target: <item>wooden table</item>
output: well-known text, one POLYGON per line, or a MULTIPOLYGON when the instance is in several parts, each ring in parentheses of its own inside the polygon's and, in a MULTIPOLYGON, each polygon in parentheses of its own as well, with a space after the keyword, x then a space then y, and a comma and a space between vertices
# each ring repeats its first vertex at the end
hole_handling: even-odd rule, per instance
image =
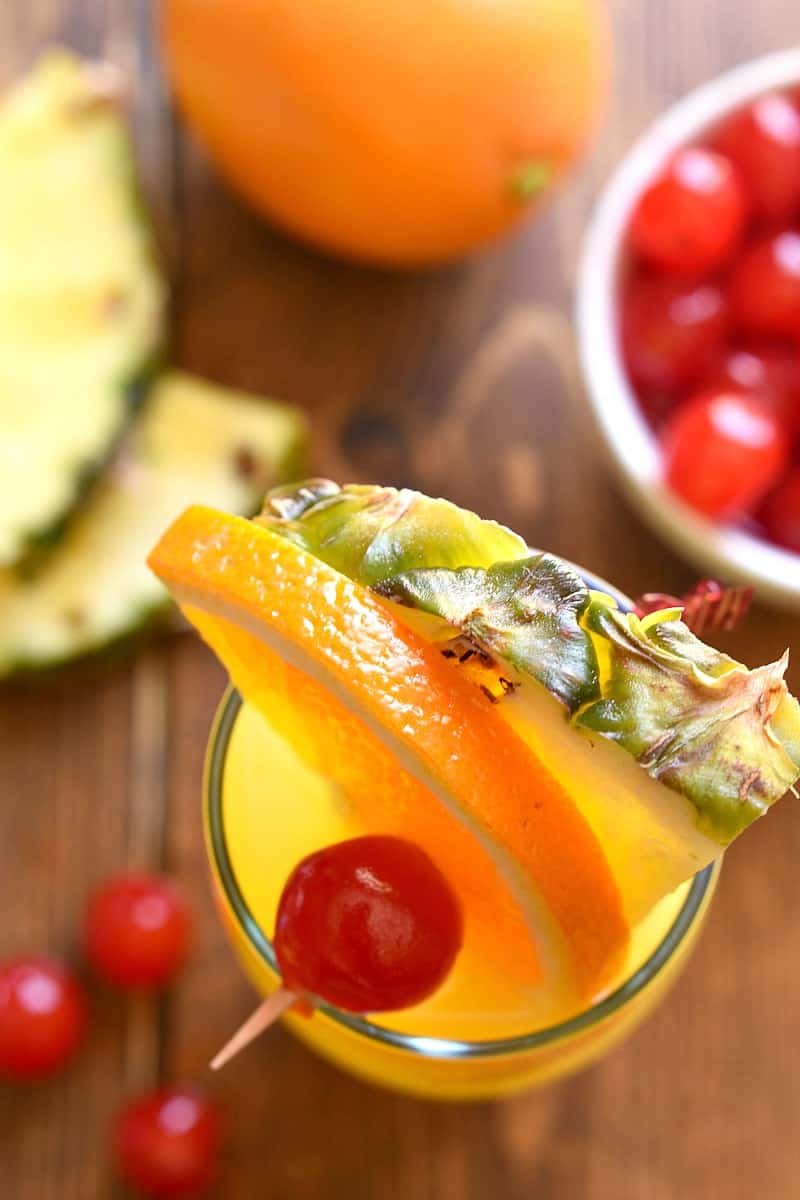
MULTIPOLYGON (((285 397, 309 410, 317 426, 316 466, 338 476, 373 478, 444 492, 636 592, 648 586, 678 591, 691 574, 648 534, 614 492, 593 438, 575 374, 569 316, 577 248, 589 206, 608 169, 651 116, 689 86, 752 54, 788 44, 797 34, 797 0, 765 0, 746 6, 719 0, 614 0, 619 66, 612 112, 594 156, 548 214, 519 236, 469 263, 425 275, 394 276, 327 262, 284 241, 239 207, 174 123, 159 73, 146 1, 8 0, 0 8, 0 72, 6 80, 30 61, 33 50, 54 38, 115 60, 132 74, 134 120, 145 178, 166 232, 175 294, 175 354, 181 365, 222 381, 285 397)), ((219 1195, 228 1200, 724 1200, 789 1200, 800 1195, 800 1019, 794 993, 800 982, 800 825, 795 804, 787 803, 732 852, 697 958, 664 1007, 610 1060, 547 1091, 497 1105, 437 1107, 368 1089, 317 1060, 277 1031, 212 1084, 229 1109, 228 1151, 219 1195)), ((92 1038, 79 1063, 55 1083, 33 1091, 0 1090, 0 1195, 9 1200, 90 1200, 121 1195, 106 1162, 106 1127, 121 1098, 158 1080, 205 1078, 209 1055, 253 1003, 211 912, 200 832, 199 789, 204 744, 224 676, 199 643, 187 637, 147 648, 130 662, 101 673, 74 672, 42 690, 6 689, 0 697, 2 756, 0 953, 40 947, 72 953, 88 888, 125 864, 167 868, 184 880, 197 916, 196 950, 178 985, 160 1002, 118 1000, 97 988, 92 1038)), ((752 662, 774 658, 798 631, 794 619, 757 610, 736 643, 752 662)))

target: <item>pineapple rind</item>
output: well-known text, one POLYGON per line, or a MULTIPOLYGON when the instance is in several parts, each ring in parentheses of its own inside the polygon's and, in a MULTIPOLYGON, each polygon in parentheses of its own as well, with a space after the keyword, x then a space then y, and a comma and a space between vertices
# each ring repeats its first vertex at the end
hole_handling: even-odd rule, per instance
POLYGON ((433 567, 409 571, 395 576, 376 587, 377 592, 394 601, 439 616, 496 659, 500 659, 537 680, 572 712, 599 696, 599 670, 594 645, 579 623, 591 600, 588 590, 579 576, 561 560, 550 554, 540 553, 527 558, 496 563, 487 569, 463 566, 456 569, 433 567))
POLYGON ((784 679, 788 658, 751 670, 697 639, 675 613, 650 615, 644 622, 632 614, 604 606, 593 613, 593 631, 612 645, 611 672, 602 697, 577 714, 576 723, 617 743, 637 760, 649 775, 690 799, 696 811, 698 828, 725 846, 792 787, 800 772, 797 740, 800 735, 800 709, 789 695, 784 679), (773 721, 779 708, 783 717, 777 728, 773 721))
POLYGON ((525 558, 531 553, 524 540, 500 524, 486 520, 443 499, 434 499, 410 490, 351 484, 341 488, 327 480, 310 480, 268 493, 259 521, 320 558, 344 574, 372 587, 391 577, 423 567, 489 567, 498 561, 525 558))

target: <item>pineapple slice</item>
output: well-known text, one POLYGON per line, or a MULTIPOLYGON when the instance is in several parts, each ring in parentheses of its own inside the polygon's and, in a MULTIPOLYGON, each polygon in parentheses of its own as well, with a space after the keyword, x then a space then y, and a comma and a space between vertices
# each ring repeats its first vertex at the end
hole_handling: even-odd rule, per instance
POLYGON ((703 643, 680 621, 680 609, 652 614, 643 620, 620 610, 612 597, 592 591, 573 569, 553 556, 533 552, 511 532, 443 501, 389 488, 338 487, 324 480, 269 495, 259 520, 362 584, 369 584, 401 618, 438 645, 455 670, 464 671, 564 787, 597 836, 620 889, 627 918, 635 925, 663 896, 720 855, 725 846, 791 788, 800 774, 800 707, 783 680, 787 659, 752 671, 703 643))
POLYGON ((145 565, 146 554, 162 529, 190 503, 199 498, 243 514, 254 512, 268 483, 295 473, 301 465, 305 436, 304 421, 293 408, 214 386, 173 370, 161 377, 112 466, 95 485, 85 504, 33 578, 23 580, 10 571, 0 574, 0 676, 47 667, 98 649, 134 631, 165 609, 167 594, 145 565))
POLYGON ((118 441, 162 347, 165 288, 154 260, 151 233, 137 193, 129 135, 107 86, 107 76, 65 52, 48 54, 0 104, 0 480, 0 568, 27 558, 32 549, 55 540, 77 502, 118 441))

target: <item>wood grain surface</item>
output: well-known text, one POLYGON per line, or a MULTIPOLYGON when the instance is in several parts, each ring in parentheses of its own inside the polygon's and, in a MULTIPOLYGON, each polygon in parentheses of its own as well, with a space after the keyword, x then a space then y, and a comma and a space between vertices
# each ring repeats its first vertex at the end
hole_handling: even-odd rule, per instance
MULTIPOLYGON (((339 476, 373 478, 444 492, 636 592, 648 587, 676 591, 692 577, 641 525, 614 492, 590 428, 575 369, 569 314, 577 250, 591 200, 621 151, 663 105, 721 68, 798 38, 798 1, 617 0, 611 5, 618 51, 616 90, 606 128, 591 158, 548 213, 514 239, 470 262, 439 272, 404 276, 351 268, 307 253, 261 225, 224 190, 171 114, 154 47, 149 4, 127 0, 4 0, 0 7, 0 81, 11 79, 52 39, 114 59, 130 73, 133 118, 146 185, 162 229, 174 286, 175 356, 182 365, 227 383, 276 394, 303 406, 316 422, 316 467, 339 476)), ((663 1007, 631 1041, 601 1065, 542 1093, 495 1105, 438 1106, 369 1090, 314 1058, 277 1031, 212 1083, 228 1110, 228 1146, 219 1196, 229 1200, 706 1200, 793 1200, 800 1195, 800 925, 800 815, 787 802, 730 854, 706 932, 691 966, 663 1007)), ((95 1020, 86 1053, 61 1079, 35 1090, 0 1089, 0 1195, 6 1200, 101 1200, 122 1195, 107 1163, 106 1130, 113 1110, 127 1094, 156 1080, 207 1079, 205 1062, 253 1002, 211 912, 199 822, 200 771, 209 723, 223 684, 222 672, 197 642, 182 636, 101 672, 74 671, 44 688, 0 691, 0 953, 47 947, 72 955, 88 888, 125 864, 165 867, 181 876, 198 916, 195 952, 179 984, 161 1002, 125 1001, 93 989, 95 1020)), ((735 642, 740 657, 766 661, 798 638, 794 619, 757 610, 735 642)))

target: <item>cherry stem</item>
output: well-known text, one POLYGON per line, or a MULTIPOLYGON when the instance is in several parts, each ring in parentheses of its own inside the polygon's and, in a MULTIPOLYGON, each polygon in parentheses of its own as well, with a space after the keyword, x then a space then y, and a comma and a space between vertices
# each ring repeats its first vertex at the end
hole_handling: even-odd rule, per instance
POLYGON ((297 995, 293 991, 280 987, 258 1006, 219 1051, 210 1062, 210 1068, 215 1071, 221 1068, 280 1018, 297 1001, 297 995))

